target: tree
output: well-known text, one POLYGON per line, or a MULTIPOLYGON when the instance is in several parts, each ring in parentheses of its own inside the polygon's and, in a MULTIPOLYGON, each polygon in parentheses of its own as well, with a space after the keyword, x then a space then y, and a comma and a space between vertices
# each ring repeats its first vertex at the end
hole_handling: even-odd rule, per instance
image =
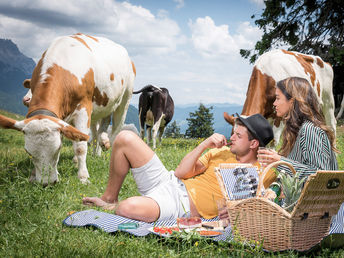
POLYGON ((166 128, 164 133, 165 137, 178 138, 184 137, 183 136, 180 132, 180 128, 177 124, 176 120, 174 120, 173 123, 169 124, 166 128))
POLYGON ((214 108, 212 106, 208 108, 207 108, 201 103, 197 111, 189 113, 190 118, 187 118, 188 123, 188 127, 185 133, 185 136, 191 138, 204 138, 208 137, 214 133, 213 124, 213 119, 214 121, 213 114, 209 111, 214 108))
MULTIPOLYGON (((240 54, 245 58, 250 58, 250 63, 254 63, 258 57, 272 48, 278 48, 284 45, 288 45, 288 50, 298 51, 307 54, 318 55, 334 66, 344 65, 344 0, 266 0, 264 9, 260 19, 255 20, 255 23, 264 33, 261 39, 256 44, 254 50, 249 50, 241 49, 240 54)), ((255 18, 254 14, 251 18, 255 18)))

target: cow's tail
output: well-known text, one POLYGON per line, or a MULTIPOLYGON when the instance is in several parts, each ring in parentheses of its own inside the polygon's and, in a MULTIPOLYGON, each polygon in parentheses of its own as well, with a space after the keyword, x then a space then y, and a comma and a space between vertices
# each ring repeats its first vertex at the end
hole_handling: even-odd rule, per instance
POLYGON ((149 92, 155 92, 153 91, 158 90, 162 91, 161 90, 159 87, 151 85, 148 85, 142 88, 142 89, 137 91, 133 91, 133 94, 138 94, 144 91, 149 92))

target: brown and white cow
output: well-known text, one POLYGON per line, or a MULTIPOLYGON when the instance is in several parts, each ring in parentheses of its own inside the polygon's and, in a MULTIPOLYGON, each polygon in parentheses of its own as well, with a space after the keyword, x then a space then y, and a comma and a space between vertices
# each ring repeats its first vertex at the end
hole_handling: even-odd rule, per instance
POLYGON ((147 135, 147 140, 148 145, 153 138, 153 148, 156 149, 156 138, 159 130, 159 134, 158 138, 160 143, 161 141, 164 130, 166 126, 172 119, 174 112, 174 102, 166 88, 160 88, 152 85, 148 85, 138 91, 133 92, 133 94, 137 94, 142 92, 139 99, 139 109, 140 131, 141 138, 144 139, 145 124, 146 125, 147 135))
MULTIPOLYGON (((291 76, 303 77, 309 81, 317 95, 323 111, 327 123, 336 133, 336 120, 334 116, 334 100, 332 91, 333 71, 331 65, 323 61, 319 56, 307 55, 296 52, 281 50, 273 50, 262 55, 256 62, 253 68, 246 95, 246 99, 242 111, 242 115, 248 116, 257 113, 261 114, 270 121, 273 126, 274 136, 274 142, 277 146, 284 124, 277 118, 273 108, 273 103, 275 99, 275 87, 277 82, 291 76)), ((224 112, 224 118, 230 123, 234 123, 234 117, 224 112)))
POLYGON ((111 113, 113 122, 111 141, 119 131, 123 124, 132 94, 134 80, 136 71, 134 65, 131 61, 125 48, 105 38, 88 36, 83 34, 70 35, 56 38, 43 54, 33 72, 30 84, 32 95, 26 119, 18 121, 2 116, 0 118, 0 126, 22 131, 25 135, 25 149, 32 157, 34 168, 34 179, 44 185, 58 181, 57 165, 61 146, 61 134, 72 140, 75 154, 78 160, 78 176, 81 182, 87 182, 89 175, 86 165, 87 144, 88 134, 91 127, 97 147, 102 129, 107 128, 108 118, 111 113))
MULTIPOLYGON (((92 137, 92 133, 91 132, 89 133, 90 137, 89 142, 93 148, 93 153, 96 153, 99 157, 101 154, 101 149, 94 144, 96 141, 102 149, 107 150, 111 147, 111 145, 108 132, 105 131, 109 131, 109 129, 105 129, 109 126, 111 119, 112 114, 105 118, 104 118, 100 121, 98 121, 98 126, 96 126, 96 131, 99 132, 100 136, 99 138, 95 139, 92 137), (99 127, 102 126, 102 128, 99 127)), ((23 82, 23 86, 28 89, 27 93, 26 94, 22 99, 23 104, 28 107, 31 101, 32 95, 31 89, 30 87, 31 79, 25 79, 23 82)), ((76 164, 78 161, 76 156, 74 156, 73 160, 76 164)))

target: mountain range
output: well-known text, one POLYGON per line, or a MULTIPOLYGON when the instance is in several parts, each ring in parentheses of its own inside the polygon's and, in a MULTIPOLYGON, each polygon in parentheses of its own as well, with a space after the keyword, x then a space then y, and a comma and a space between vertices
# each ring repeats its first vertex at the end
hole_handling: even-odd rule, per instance
POLYGON ((27 57, 20 52, 18 48, 11 40, 7 39, 0 39, 0 108, 6 110, 16 113, 21 114, 26 114, 27 109, 22 103, 22 97, 27 93, 27 89, 23 87, 22 82, 27 78, 31 78, 31 74, 36 64, 32 59, 27 57))
MULTIPOLYGON (((27 114, 27 108, 22 103, 22 97, 26 94, 27 89, 23 87, 22 82, 27 78, 31 78, 32 73, 36 65, 33 59, 28 57, 21 53, 16 44, 9 39, 0 39, 0 109, 23 115, 27 114)), ((241 113, 242 107, 237 105, 212 103, 204 105, 209 108, 211 106, 214 108, 210 111, 213 113, 214 121, 213 127, 215 131, 229 137, 231 130, 231 126, 228 125, 223 118, 223 112, 225 111, 230 114, 241 113)), ((188 126, 186 118, 190 117, 190 112, 194 112, 199 108, 199 104, 189 104, 187 105, 175 106, 174 116, 171 122, 176 121, 181 130, 181 133, 184 133, 188 126)), ((134 105, 130 105, 127 114, 125 122, 127 124, 133 123, 139 130, 138 110, 134 105)))

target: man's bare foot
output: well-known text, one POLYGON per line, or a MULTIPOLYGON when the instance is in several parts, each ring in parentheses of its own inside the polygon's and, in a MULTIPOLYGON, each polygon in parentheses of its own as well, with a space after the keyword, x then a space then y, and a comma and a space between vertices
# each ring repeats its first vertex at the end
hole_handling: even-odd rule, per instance
POLYGON ((110 203, 106 202, 100 198, 98 197, 84 197, 83 200, 82 199, 84 205, 94 206, 101 207, 107 210, 112 210, 116 209, 117 205, 117 203, 110 203))

